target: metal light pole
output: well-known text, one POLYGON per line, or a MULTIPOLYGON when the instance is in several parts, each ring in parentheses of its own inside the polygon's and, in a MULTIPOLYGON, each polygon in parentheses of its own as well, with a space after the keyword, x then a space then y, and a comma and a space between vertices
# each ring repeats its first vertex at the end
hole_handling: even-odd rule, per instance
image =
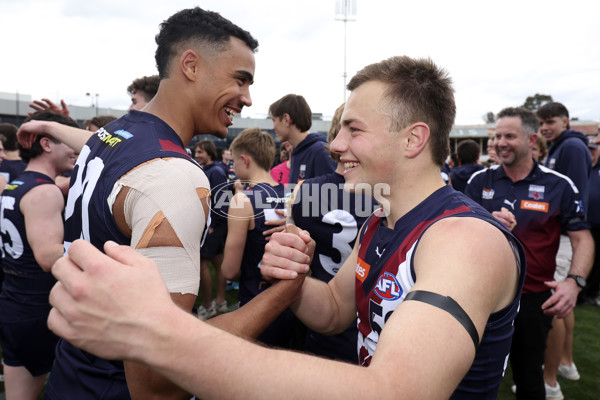
POLYGON ((356 21, 356 12, 357 8, 356 4, 356 0, 336 0, 336 15, 335 20, 342 21, 344 22, 344 61, 343 84, 343 95, 344 103, 346 100, 346 81, 347 77, 346 64, 346 58, 347 48, 346 43, 347 21, 356 21))
MULTIPOLYGON (((99 95, 100 94, 96 93, 92 96, 93 95, 89 92, 87 92, 86 95, 87 96, 91 97, 89 98, 95 97, 95 113, 97 117, 98 115, 98 99, 99 95)), ((92 104, 94 107, 94 102, 92 104)))

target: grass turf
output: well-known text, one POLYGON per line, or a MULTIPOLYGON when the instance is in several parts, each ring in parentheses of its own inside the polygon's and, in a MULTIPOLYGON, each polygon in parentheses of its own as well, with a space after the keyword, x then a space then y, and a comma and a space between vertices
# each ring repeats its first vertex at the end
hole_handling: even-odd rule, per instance
MULTIPOLYGON (((600 308, 584 304, 578 305, 575 309, 575 326, 573 352, 574 356, 574 361, 581 376, 580 381, 570 381, 559 376, 558 378, 561 389, 565 399, 590 400, 597 400, 600 396, 600 342, 599 338, 600 332, 600 308)), ((503 400, 516 399, 509 388, 513 384, 511 372, 509 367, 501 385, 498 399, 503 400)))

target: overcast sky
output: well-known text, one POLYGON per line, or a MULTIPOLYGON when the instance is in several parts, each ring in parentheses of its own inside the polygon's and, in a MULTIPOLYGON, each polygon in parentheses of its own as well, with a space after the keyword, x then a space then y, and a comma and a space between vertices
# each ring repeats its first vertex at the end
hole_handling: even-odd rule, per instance
POLYGON ((584 120, 600 121, 600 2, 587 0, 556 1, 552 0, 448 1, 357 0, 356 20, 345 24, 335 19, 335 0, 205 0, 196 2, 179 0, 0 0, 0 91, 33 95, 34 99, 46 97, 56 100, 63 98, 70 104, 86 106, 94 101, 85 92, 98 93, 99 107, 127 108, 130 102, 125 89, 135 77, 156 74, 154 58, 155 45, 154 38, 162 21, 179 10, 195 6, 218 12, 251 33, 259 42, 255 81, 251 89, 253 106, 243 111, 243 117, 265 117, 270 104, 285 94, 294 93, 304 95, 314 111, 329 117, 344 99, 344 40, 346 36, 346 69, 348 78, 365 65, 396 55, 430 58, 448 70, 454 81, 457 101, 457 124, 481 124, 487 111, 498 112, 502 107, 522 105, 528 95, 547 94, 566 105, 572 116, 584 120))

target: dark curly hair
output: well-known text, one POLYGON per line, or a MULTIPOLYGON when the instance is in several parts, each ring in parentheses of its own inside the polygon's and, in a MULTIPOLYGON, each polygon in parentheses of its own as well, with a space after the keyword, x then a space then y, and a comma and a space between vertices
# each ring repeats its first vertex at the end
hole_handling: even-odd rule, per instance
POLYGON ((117 119, 117 117, 112 115, 100 115, 92 118, 88 120, 84 121, 84 127, 89 130, 90 125, 94 125, 98 127, 103 127, 107 124, 117 119))
POLYGON ((151 76, 144 76, 140 78, 135 79, 127 88, 127 92, 131 95, 135 94, 140 92, 148 103, 157 93, 159 87, 160 79, 158 75, 153 75, 151 76))
MULTIPOLYGON (((23 122, 27 122, 32 120, 49 121, 54 121, 72 127, 79 128, 77 122, 72 119, 61 114, 55 113, 47 110, 43 110, 32 114, 23 122)), ((38 135, 30 148, 25 148, 18 144, 20 158, 26 163, 42 154, 43 152, 40 142, 43 137, 49 137, 43 135, 38 135)), ((48 138, 55 143, 60 143, 60 141, 50 137, 48 138)))
POLYGON ((228 42, 232 36, 242 40, 255 53, 259 43, 250 34, 216 12, 208 11, 196 7, 189 9, 185 9, 176 13, 160 24, 160 30, 155 39, 158 46, 155 55, 158 72, 161 79, 168 77, 169 62, 171 58, 177 54, 179 44, 192 40, 199 41, 213 50, 221 52, 227 49, 228 42))

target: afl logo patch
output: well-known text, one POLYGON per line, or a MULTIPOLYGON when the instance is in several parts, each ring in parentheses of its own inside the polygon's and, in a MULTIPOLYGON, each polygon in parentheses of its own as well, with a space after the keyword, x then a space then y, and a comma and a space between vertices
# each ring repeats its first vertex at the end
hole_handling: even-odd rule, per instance
POLYGON ((394 275, 386 271, 379 279, 375 288, 374 291, 377 296, 384 300, 396 300, 400 298, 403 292, 401 287, 398 281, 394 275))

